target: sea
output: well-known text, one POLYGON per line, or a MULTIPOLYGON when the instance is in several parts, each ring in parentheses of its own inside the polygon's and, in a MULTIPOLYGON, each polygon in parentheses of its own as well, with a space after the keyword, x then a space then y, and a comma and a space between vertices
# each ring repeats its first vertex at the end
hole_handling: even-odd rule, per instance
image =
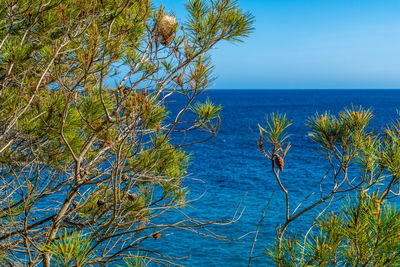
MULTIPOLYGON (((168 230, 158 243, 153 241, 151 248, 181 259, 178 263, 185 266, 248 266, 249 256, 258 222, 267 203, 271 200, 260 228, 253 252, 252 266, 274 266, 264 254, 266 248, 272 245, 276 237, 276 227, 284 221, 285 204, 284 196, 273 175, 270 161, 258 150, 258 124, 265 127, 265 115, 274 112, 284 113, 293 122, 287 132, 292 146, 285 159, 285 165, 280 177, 290 194, 290 207, 292 211, 311 193, 316 192, 303 205, 310 203, 319 196, 320 188, 319 183, 329 168, 327 161, 314 142, 308 137, 309 129, 305 124, 310 117, 328 111, 332 114, 336 114, 346 108, 359 105, 374 112, 374 116, 370 128, 374 130, 381 131, 398 116, 397 112, 400 107, 400 90, 391 90, 376 89, 372 90, 207 90, 197 100, 209 99, 214 103, 222 106, 220 129, 216 137, 206 142, 194 144, 184 148, 191 156, 188 177, 183 184, 191 190, 188 199, 195 200, 190 203, 190 207, 183 210, 185 214, 200 221, 211 221, 234 217, 238 221, 224 225, 210 225, 207 230, 192 228, 204 234, 178 229, 168 230)), ((292 233, 303 233, 311 226, 312 220, 321 211, 317 208, 299 218, 288 230, 292 233)), ((191 143, 206 135, 206 133, 193 133, 186 136, 184 142, 191 143)), ((167 103, 172 115, 182 104, 182 98, 167 103)), ((333 200, 329 208, 337 209, 346 201, 344 196, 333 200)))

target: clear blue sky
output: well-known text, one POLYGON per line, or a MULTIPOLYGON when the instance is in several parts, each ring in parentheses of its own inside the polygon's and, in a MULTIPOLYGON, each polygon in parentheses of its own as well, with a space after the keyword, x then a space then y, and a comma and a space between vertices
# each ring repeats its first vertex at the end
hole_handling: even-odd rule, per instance
MULTIPOLYGON (((239 0, 240 7, 251 12, 256 16, 255 31, 244 44, 220 44, 213 54, 213 61, 216 66, 215 73, 217 77, 213 88, 251 89, 294 88, 400 88, 400 0, 259 0, 251 1, 239 0)), ((175 12, 179 21, 183 21, 185 15, 184 0, 163 0, 163 4, 167 10, 175 12)))

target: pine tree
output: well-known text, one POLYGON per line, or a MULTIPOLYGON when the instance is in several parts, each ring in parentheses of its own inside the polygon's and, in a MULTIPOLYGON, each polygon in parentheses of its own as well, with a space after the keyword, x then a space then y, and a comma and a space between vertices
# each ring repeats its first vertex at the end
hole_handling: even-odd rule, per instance
POLYGON ((151 0, 48 0, 2 0, 0 6, 0 175, 0 249, 3 262, 32 266, 106 265, 112 262, 130 261, 145 262, 147 258, 164 265, 172 264, 170 259, 156 253, 141 251, 142 245, 147 242, 162 242, 163 233, 172 227, 189 230, 203 227, 206 223, 188 218, 184 220, 171 222, 168 213, 185 207, 188 190, 183 185, 188 163, 184 140, 176 140, 178 132, 188 134, 201 130, 213 137, 218 131, 220 107, 209 102, 201 103, 195 101, 211 81, 212 67, 208 53, 220 41, 242 41, 252 30, 253 17, 240 9, 234 0, 205 1, 191 0, 186 4, 188 19, 177 18, 163 7, 155 8, 151 0), (178 112, 170 113, 166 107, 167 100, 176 95, 182 95, 186 101, 178 112), (185 113, 191 113, 192 122, 182 121, 185 113))
POLYGON ((370 125, 374 113, 361 107, 354 107, 344 110, 335 116, 329 113, 317 114, 308 120, 309 136, 317 146, 322 159, 327 160, 329 168, 323 172, 327 174, 320 179, 319 192, 310 192, 310 194, 317 193, 319 197, 310 202, 304 203, 306 199, 296 205, 294 211, 290 207, 290 193, 286 188, 281 173, 285 155, 289 152, 290 145, 287 132, 291 123, 283 114, 272 114, 266 118, 266 127, 259 126, 260 130, 259 148, 271 163, 273 174, 280 187, 285 198, 285 220, 277 228, 276 244, 268 248, 267 253, 277 266, 398 266, 400 260, 398 243, 399 223, 399 211, 390 203, 389 196, 393 198, 399 195, 400 159, 400 119, 396 119, 382 131, 372 129, 370 125), (298 231, 296 224, 300 217, 309 215, 317 206, 322 210, 314 220, 308 232, 303 236, 292 233, 298 231), (325 213, 334 198, 347 197, 348 201, 336 213, 332 212, 327 217, 325 213), (323 185, 323 181, 330 181, 323 185))

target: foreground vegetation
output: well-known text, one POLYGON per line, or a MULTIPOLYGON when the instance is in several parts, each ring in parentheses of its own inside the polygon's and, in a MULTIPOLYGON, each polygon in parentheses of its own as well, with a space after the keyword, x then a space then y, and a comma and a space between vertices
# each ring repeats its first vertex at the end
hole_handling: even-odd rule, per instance
POLYGON ((369 125, 373 117, 372 112, 361 107, 346 109, 335 116, 329 113, 317 114, 306 122, 310 130, 309 136, 316 144, 329 166, 324 177, 321 177, 319 191, 310 193, 319 195, 311 202, 296 203, 296 209, 290 210, 290 195, 281 178, 286 156, 290 148, 287 131, 291 123, 283 114, 273 114, 267 117, 265 127, 260 126, 259 148, 270 161, 273 173, 282 191, 285 202, 285 220, 277 229, 276 245, 268 249, 267 253, 277 266, 398 266, 400 262, 399 232, 400 211, 390 203, 389 198, 393 199, 400 195, 399 181, 400 173, 400 119, 396 119, 381 132, 373 130, 369 125), (319 207, 321 211, 305 235, 292 234, 296 231, 296 220, 319 207), (348 199, 338 211, 325 214, 334 199, 347 196, 348 199), (295 231, 288 231, 290 225, 295 231))
POLYGON ((227 0, 205 1, 191 0, 186 3, 187 19, 177 18, 163 7, 155 8, 150 0, 96 0, 92 1, 72 0, 1 0, 0 12, 0 250, 3 264, 30 266, 101 266, 124 263, 134 265, 150 262, 165 265, 174 265, 176 260, 152 250, 152 242, 158 242, 169 228, 208 233, 206 225, 233 222, 235 218, 213 222, 190 218, 181 209, 187 206, 187 190, 183 185, 189 158, 183 149, 186 135, 201 130, 209 134, 199 143, 215 136, 219 126, 219 107, 209 102, 199 103, 194 99, 210 84, 212 67, 207 53, 221 41, 239 41, 251 32, 253 18, 238 7, 235 1, 227 0), (184 101, 180 110, 169 114, 164 104, 176 94, 183 96, 184 101), (182 120, 185 113, 191 113, 190 121, 182 120))

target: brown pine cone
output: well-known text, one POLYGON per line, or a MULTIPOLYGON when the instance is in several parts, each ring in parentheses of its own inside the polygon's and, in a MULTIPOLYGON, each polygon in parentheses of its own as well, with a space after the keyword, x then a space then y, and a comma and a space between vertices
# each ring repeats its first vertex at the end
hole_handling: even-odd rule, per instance
POLYGON ((97 206, 100 207, 101 207, 105 205, 105 201, 99 199, 97 202, 97 206))
POLYGON ((129 91, 128 87, 125 87, 123 90, 123 92, 126 96, 129 92, 129 91))
POLYGON ((263 151, 264 150, 263 139, 261 134, 259 140, 258 144, 259 148, 263 151))
POLYGON ((133 202, 134 201, 138 200, 137 199, 137 195, 133 193, 129 193, 131 194, 128 194, 128 200, 133 202))
POLYGON ((161 238, 162 236, 162 234, 158 232, 157 232, 152 235, 155 240, 157 240, 161 238))
POLYGON ((282 171, 284 166, 284 161, 282 157, 278 155, 275 157, 275 163, 280 171, 282 171))

